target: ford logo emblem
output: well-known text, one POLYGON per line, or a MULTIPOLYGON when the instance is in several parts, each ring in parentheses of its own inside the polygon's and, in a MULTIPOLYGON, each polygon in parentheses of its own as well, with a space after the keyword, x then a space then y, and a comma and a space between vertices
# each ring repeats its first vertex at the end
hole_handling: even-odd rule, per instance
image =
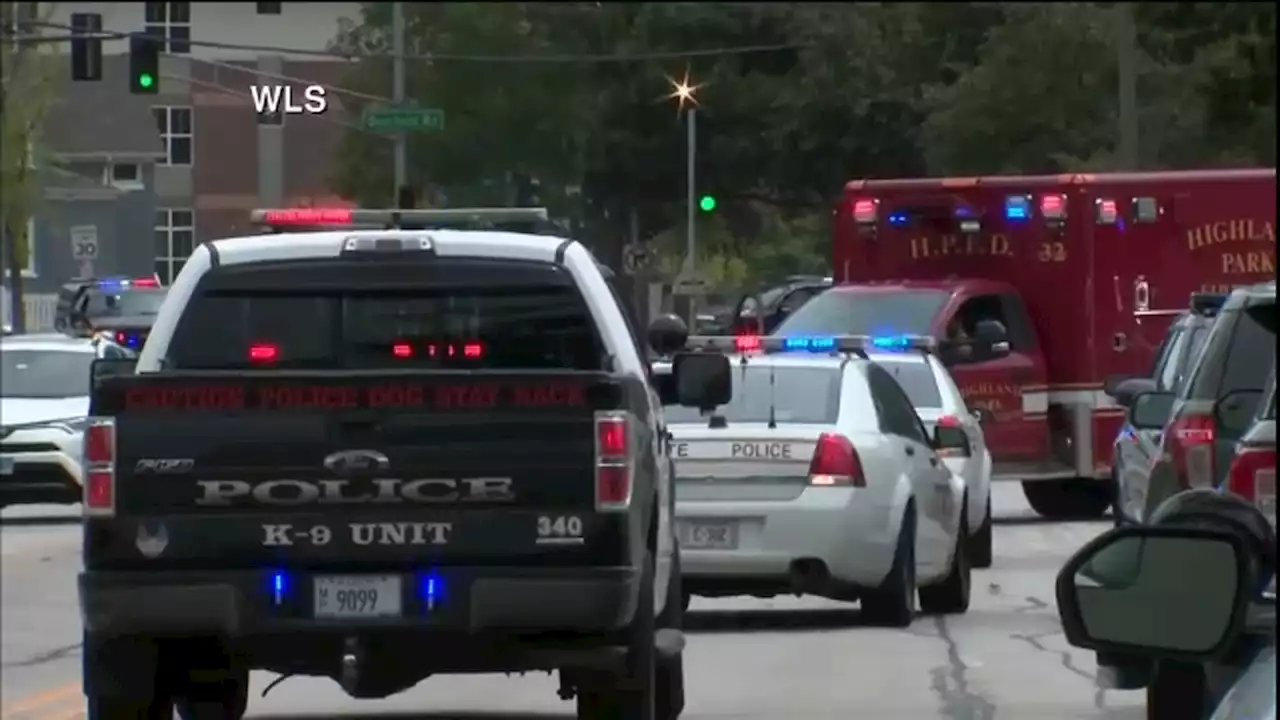
POLYGON ((324 460, 324 466, 331 471, 340 475, 347 475, 355 473, 386 470, 390 467, 389 459, 382 453, 371 450, 347 450, 330 454, 324 460))

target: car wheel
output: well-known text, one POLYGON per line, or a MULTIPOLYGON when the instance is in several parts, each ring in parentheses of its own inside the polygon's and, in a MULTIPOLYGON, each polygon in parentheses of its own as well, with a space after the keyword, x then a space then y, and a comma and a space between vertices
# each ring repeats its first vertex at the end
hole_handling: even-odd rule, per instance
POLYGON ((993 535, 991 498, 988 494, 984 518, 976 533, 969 537, 969 560, 972 568, 990 568, 993 563, 993 535))
POLYGON ((949 573, 940 583, 920 587, 919 592, 920 607, 922 612, 928 614, 964 614, 970 605, 971 585, 970 561, 968 556, 969 540, 967 529, 967 522, 962 519, 961 527, 956 541, 949 573))
POLYGON ((654 556, 649 552, 645 561, 636 611, 629 630, 626 670, 619 676, 578 689, 576 703, 577 719, 584 720, 667 720, 656 715, 657 655, 655 645, 657 622, 654 613, 654 556))
POLYGON ((188 680, 175 703, 179 717, 183 720, 241 720, 247 711, 249 688, 249 673, 247 669, 227 671, 227 676, 214 680, 188 680))
POLYGON ((1069 519, 1091 519, 1103 516, 1113 502, 1114 488, 1111 482, 1077 478, 1062 480, 1023 481, 1022 485, 1025 497, 1034 511, 1046 519, 1058 520, 1069 519))
POLYGON ((878 588, 863 593, 861 597, 862 616, 872 624, 904 628, 910 626, 915 616, 917 590, 915 554, 916 534, 916 516, 914 504, 908 504, 902 522, 892 565, 884 580, 878 588))

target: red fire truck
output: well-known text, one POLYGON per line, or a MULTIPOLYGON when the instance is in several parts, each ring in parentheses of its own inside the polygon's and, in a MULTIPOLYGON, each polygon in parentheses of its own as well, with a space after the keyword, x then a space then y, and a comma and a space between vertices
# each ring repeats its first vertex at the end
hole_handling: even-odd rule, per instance
POLYGON ((1032 507, 1047 518, 1102 514, 1111 502, 1110 447, 1125 413, 1103 390, 1108 377, 1147 372, 1170 320, 1135 311, 1186 306, 1193 291, 1218 291, 1275 277, 1276 170, 1272 169, 1113 174, 849 181, 834 212, 833 273, 838 286, 806 304, 779 330, 849 334, 924 333, 967 337, 986 351, 976 354, 950 353, 947 360, 970 405, 981 416, 996 465, 994 480, 1019 480, 1032 507))

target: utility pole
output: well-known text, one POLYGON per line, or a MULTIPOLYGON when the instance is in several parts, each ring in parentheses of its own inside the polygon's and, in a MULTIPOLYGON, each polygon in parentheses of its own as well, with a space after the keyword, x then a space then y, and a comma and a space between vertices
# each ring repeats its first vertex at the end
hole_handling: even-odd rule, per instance
MULTIPOLYGON (((25 56, 26 42, 17 38, 25 32, 23 21, 33 19, 27 15, 33 9, 20 2, 10 2, 7 9, 0 7, 0 37, 8 34, 12 39, 12 57, 2 64, 8 75, 8 83, 0 74, 0 163, 14 163, 13 158, 5 155, 17 153, 16 175, 18 187, 10 192, 22 191, 25 187, 28 162, 28 147, 7 149, 2 146, 6 123, 10 120, 5 107, 8 94, 15 83, 20 80, 20 74, 25 56)), ((22 272, 24 263, 20 262, 16 239, 9 226, 17 219, 0 212, 0 243, 4 248, 4 263, 8 268, 8 277, 0 279, 9 282, 10 325, 16 333, 26 332, 25 304, 22 272)), ((29 257, 33 251, 34 238, 26 237, 26 249, 29 257)), ((9 53, 8 47, 0 46, 0 54, 9 53)), ((21 206, 29 213, 31 209, 22 202, 21 206)))
MULTIPOLYGON (((696 178, 695 163, 697 148, 697 134, 696 130, 697 108, 692 104, 687 111, 687 151, 686 166, 687 198, 686 257, 683 272, 692 277, 696 272, 697 261, 696 256, 696 178)), ((696 326, 697 304, 696 296, 689 296, 688 327, 692 333, 696 326)))
POLYGON ((1116 3, 1114 10, 1118 17, 1114 25, 1118 82, 1118 159, 1123 170, 1132 171, 1140 169, 1139 133, 1139 114, 1137 104, 1136 51, 1136 33, 1132 3, 1116 3))
MULTIPOLYGON (((393 86, 393 102, 398 107, 405 103, 406 86, 405 67, 406 42, 405 37, 405 23, 403 2, 392 2, 393 86)), ((407 185, 407 133, 399 132, 394 137, 394 177, 395 193, 399 193, 401 188, 407 185)))

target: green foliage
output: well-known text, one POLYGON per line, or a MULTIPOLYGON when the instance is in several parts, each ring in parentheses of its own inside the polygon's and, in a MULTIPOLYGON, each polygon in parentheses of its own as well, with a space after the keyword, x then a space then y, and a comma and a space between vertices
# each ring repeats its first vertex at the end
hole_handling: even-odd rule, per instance
MULTIPOLYGON (((699 213, 699 262, 727 285, 827 268, 829 204, 850 178, 1101 170, 1119 167, 1119 62, 1130 56, 1136 82, 1140 165, 1150 168, 1275 163, 1275 6, 1262 3, 1146 3, 1128 6, 1136 31, 1132 53, 1123 55, 1116 3, 617 3, 406 3, 410 51, 435 57, 408 63, 408 96, 423 106, 446 110, 447 129, 410 137, 412 180, 444 189, 451 202, 510 203, 513 172, 536 176, 551 206, 612 238, 626 237, 628 215, 638 213, 642 238, 656 238, 668 273, 679 267, 684 255, 686 125, 668 95, 671 78, 698 83, 696 194, 716 197, 715 213, 699 213), (672 57, 680 51, 747 46, 786 46, 768 51, 672 57), (495 62, 493 56, 528 56, 519 62, 495 62), (546 61, 567 56, 594 56, 594 60, 546 61), (636 55, 651 59, 618 61, 606 57, 636 55)), ((345 139, 337 189, 366 203, 392 197, 389 138, 352 130, 345 139)), ((362 23, 341 29, 336 48, 387 53, 390 3, 366 3, 362 23)), ((390 62, 380 59, 355 65, 347 86, 381 97, 390 96, 390 62)))

